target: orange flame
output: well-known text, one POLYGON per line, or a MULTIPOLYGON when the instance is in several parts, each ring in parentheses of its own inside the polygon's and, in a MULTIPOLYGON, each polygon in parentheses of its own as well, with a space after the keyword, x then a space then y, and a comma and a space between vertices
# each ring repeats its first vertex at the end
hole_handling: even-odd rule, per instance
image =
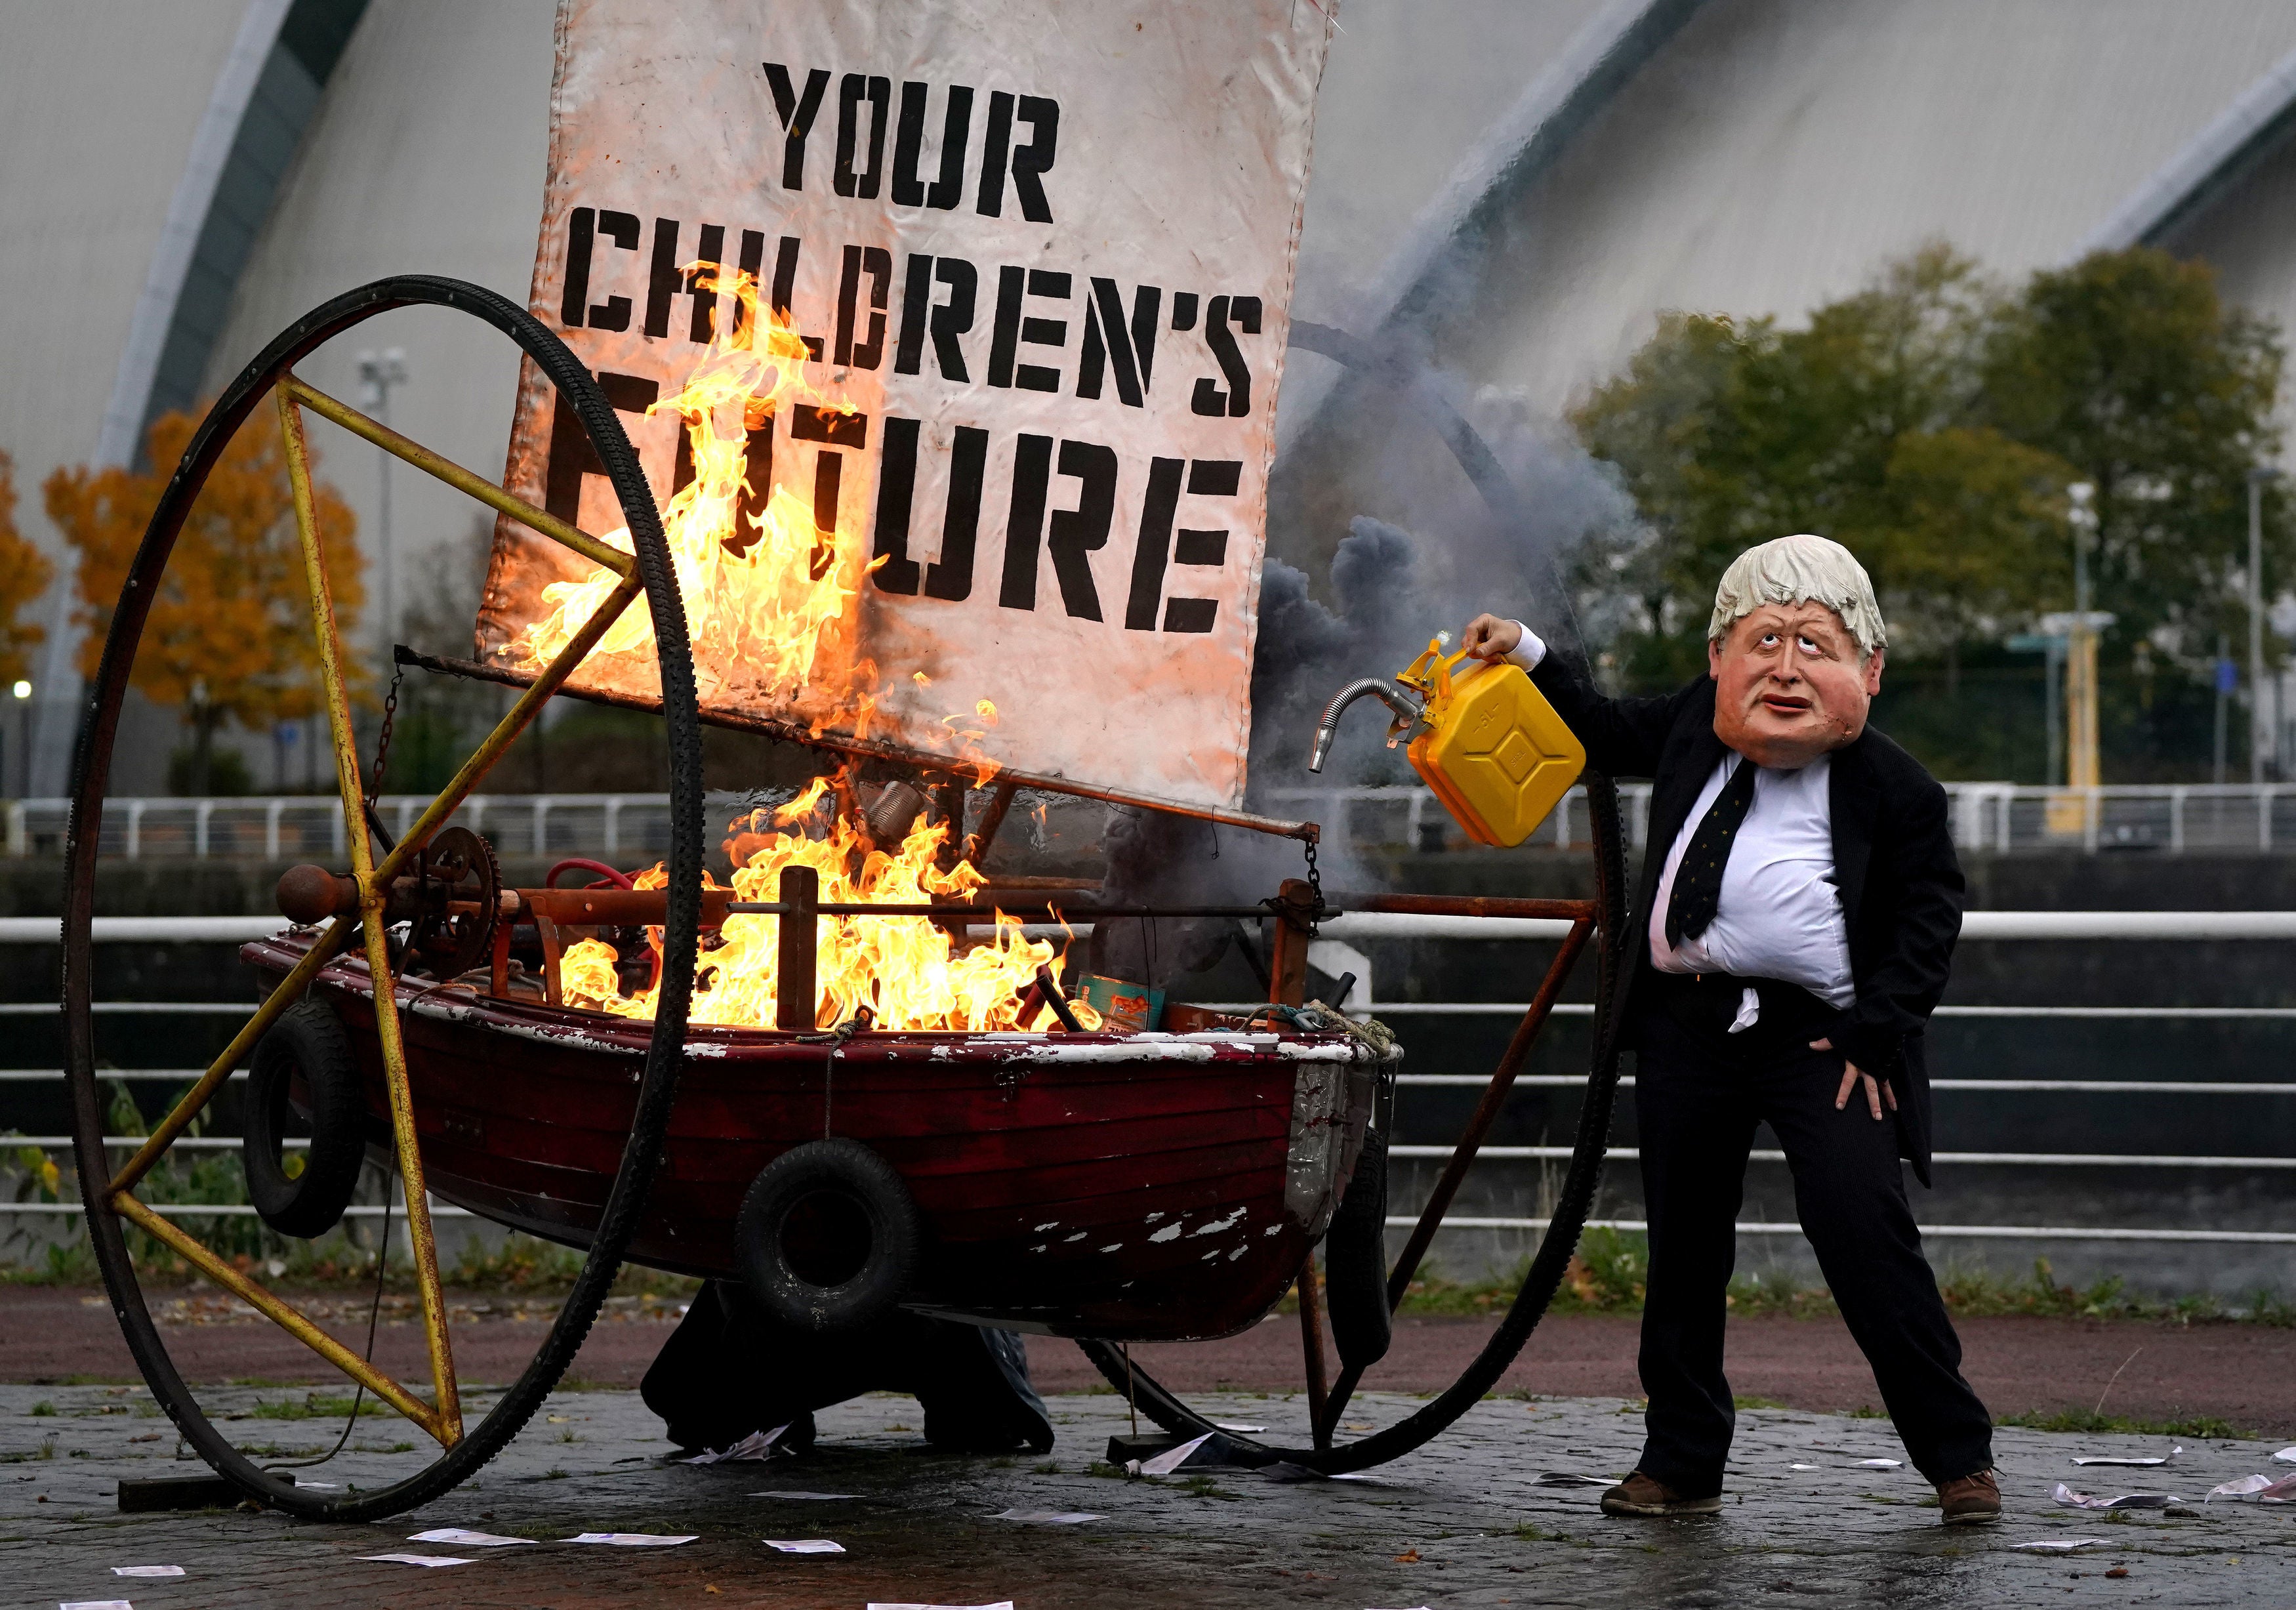
MULTIPOLYGON (((808 350, 780 309, 760 309, 755 279, 744 274, 721 277, 707 265, 696 265, 697 280, 737 300, 741 316, 714 333, 710 349, 677 394, 656 403, 647 413, 673 412, 682 420, 695 473, 663 510, 663 525, 684 600, 698 670, 740 677, 742 694, 783 702, 808 685, 825 634, 846 617, 865 569, 857 537, 816 527, 812 508, 788 489, 749 487, 750 431, 786 427, 792 407, 800 403, 850 414, 851 406, 825 397, 805 376, 808 350)), ((527 628, 517 645, 530 667, 539 667, 561 652, 619 581, 602 566, 582 580, 553 583, 541 592, 546 612, 527 628)), ((619 661, 622 674, 651 677, 655 649, 648 611, 626 610, 586 660, 619 661)), ((625 527, 600 538, 625 554, 635 550, 625 527)), ((868 700, 850 714, 865 726, 868 700)), ((875 669, 855 668, 865 681, 875 669)))
MULTIPOLYGON (((960 949, 947 931, 921 917, 824 916, 818 922, 816 1027, 847 1022, 865 1005, 880 1028, 906 1030, 1024 1031, 1036 1027, 1041 1010, 1021 1022, 1021 1000, 1039 966, 1057 964, 1065 950, 1024 934, 1020 923, 997 912, 993 940, 960 949)), ((757 810, 732 824, 733 841, 750 850, 732 884, 742 901, 775 901, 783 868, 807 865, 817 871, 824 902, 925 903, 963 896, 987 881, 967 863, 943 873, 935 859, 948 834, 943 824, 919 825, 892 854, 876 847, 840 816, 816 838, 808 830, 829 782, 819 778, 799 798, 774 811, 757 810)), ((699 959, 692 1023, 766 1029, 775 1023, 779 918, 734 914, 699 959)), ((615 970, 619 953, 602 940, 584 940, 568 948, 561 961, 562 989, 567 1004, 640 1019, 654 1014, 658 989, 623 998, 615 970)), ((1080 1000, 1072 1006, 1085 1028, 1099 1027, 1099 1015, 1080 1000)), ((640 886, 660 887, 667 877, 660 866, 636 880, 640 886)))

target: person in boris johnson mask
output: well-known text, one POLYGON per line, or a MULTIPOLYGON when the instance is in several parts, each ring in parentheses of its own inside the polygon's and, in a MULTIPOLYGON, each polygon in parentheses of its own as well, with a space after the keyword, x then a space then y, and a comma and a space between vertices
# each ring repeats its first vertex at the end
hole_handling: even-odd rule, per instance
POLYGON ((1638 1368, 1648 1399, 1645 1446, 1633 1474, 1603 1496, 1606 1512, 1650 1517, 1717 1512, 1735 1416, 1723 1367, 1725 1314, 1745 1169, 1757 1123, 1767 1121, 1787 1154, 1801 1225, 1914 1464, 1938 1490, 1945 1524, 1997 1521, 1988 1413, 1960 1373, 1961 1348, 1923 1253, 1899 1162, 1930 1184, 1931 1121, 1923 1032, 1947 982, 1964 892, 1941 787, 1909 754, 1867 723, 1882 676, 1886 632, 1869 576, 1839 543, 1805 533, 1763 543, 1742 554, 1722 576, 1708 631, 1709 673, 1668 696, 1609 699, 1518 621, 1484 613, 1465 628, 1470 655, 1521 665, 1585 744, 1590 765, 1613 776, 1652 778, 1646 854, 1636 885, 1623 1026, 1636 1059, 1636 1105, 1651 1253, 1638 1368))

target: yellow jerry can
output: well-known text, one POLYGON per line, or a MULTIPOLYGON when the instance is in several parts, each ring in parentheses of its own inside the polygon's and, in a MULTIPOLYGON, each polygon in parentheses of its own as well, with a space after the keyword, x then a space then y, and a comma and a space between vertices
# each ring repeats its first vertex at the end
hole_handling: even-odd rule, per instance
POLYGON ((1505 662, 1469 661, 1464 653, 1445 658, 1439 643, 1433 643, 1396 680, 1422 692, 1426 702, 1406 752, 1414 768, 1475 842, 1509 849, 1522 842, 1552 811, 1579 776, 1587 763, 1584 747, 1521 667, 1505 662))

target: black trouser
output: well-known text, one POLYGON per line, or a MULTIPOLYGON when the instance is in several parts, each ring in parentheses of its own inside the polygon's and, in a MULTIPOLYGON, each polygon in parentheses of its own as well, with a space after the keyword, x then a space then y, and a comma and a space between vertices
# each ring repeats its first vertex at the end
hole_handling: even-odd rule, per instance
POLYGON ((792 1444, 811 1442, 810 1412, 878 1389, 913 1393, 922 1406, 925 1439, 946 1451, 1046 1451, 1054 1445, 1054 1432, 1029 1380, 1025 1346, 1017 1334, 898 1311, 855 1332, 826 1336, 795 1331, 767 1321, 735 1283, 712 1281, 705 1285, 641 1382, 642 1399, 665 1421, 668 1440, 679 1447, 721 1449, 755 1432, 791 1424, 792 1444))
POLYGON ((1726 1293, 1735 1261, 1735 1224, 1755 1126, 1767 1121, 1784 1150, 1794 1183, 1798 1216, 1846 1324, 1871 1365, 1885 1407, 1915 1466, 1934 1483, 1990 1468, 1990 1417, 1959 1372, 1961 1349, 1924 1256, 1903 1183, 1895 1121, 1873 1119, 1861 1084, 1842 1111, 1833 1105, 1845 1067, 1841 1053, 1808 1049, 1834 1015, 1802 990, 1765 982, 1761 1023, 1736 1036, 1726 1032, 1746 981, 1645 974, 1637 986, 1636 1097, 1651 1253, 1638 1368, 1649 1401, 1641 1471, 1687 1498, 1718 1493, 1734 1425, 1734 1399, 1723 1370, 1726 1293))

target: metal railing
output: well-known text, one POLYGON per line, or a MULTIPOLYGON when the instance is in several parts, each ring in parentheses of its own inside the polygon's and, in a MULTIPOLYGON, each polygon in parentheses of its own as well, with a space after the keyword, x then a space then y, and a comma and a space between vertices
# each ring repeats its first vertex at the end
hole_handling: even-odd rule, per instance
MULTIPOLYGON (((2296 852, 2296 784, 2135 785, 2079 789, 1973 782, 1947 784, 1956 845, 1964 850, 1997 852, 2150 850, 2166 854, 2296 852)), ((340 860, 344 852, 340 807, 332 794, 214 799, 123 798, 107 801, 99 853, 106 857, 340 860)), ((669 834, 668 796, 662 793, 474 794, 453 820, 488 836, 501 854, 665 855, 669 834)), ((1329 841, 1374 847, 1458 850, 1470 845, 1431 792, 1415 784, 1335 788, 1275 788, 1265 793, 1267 809, 1322 823, 1329 841)), ((69 822, 70 801, 32 798, 0 806, 8 856, 60 856, 69 822)), ((1589 844, 1583 789, 1573 789, 1531 838, 1532 844, 1569 850, 1589 844)), ((1640 849, 1646 836, 1650 789, 1645 783, 1621 785, 1621 802, 1632 844, 1640 849)), ((422 795, 386 795, 379 804, 386 827, 403 832, 430 801, 422 795)))
MULTIPOLYGON (((118 798, 106 801, 99 855, 127 859, 160 858, 340 860, 345 852, 342 808, 332 793, 263 798, 118 798)), ((472 794, 450 820, 487 836, 503 854, 587 853, 638 858, 667 854, 670 817, 667 793, 472 794)), ((6 852, 12 857, 61 855, 70 818, 68 799, 11 801, 4 808, 6 852)), ((403 834, 430 802, 429 795, 383 795, 377 811, 393 835, 403 834)))
MULTIPOLYGON (((2014 942, 2035 940, 2296 941, 2296 912, 1975 912, 1965 920, 1964 939, 2014 942)), ((2296 1168, 2296 1156, 2143 1153, 1939 1152, 1933 1160, 1941 1166, 2073 1169, 2120 1168, 2277 1175, 2296 1168)), ((2016 1093, 2122 1097, 2141 1095, 2262 1098, 2296 1097, 2296 1082, 2052 1079, 1932 1079, 1932 1091, 1964 1097, 2016 1093)), ((2140 1226, 1943 1224, 1923 1224, 1923 1234, 1944 1238, 2296 1245, 2296 1232, 2140 1226)), ((1349 914, 1324 924, 1323 933, 1332 938, 1553 941, 1567 924, 1516 919, 1349 914)), ((1941 1006, 1939 1018, 2231 1020, 2296 1021, 2296 1008, 2220 1006, 1941 1006)), ((214 941, 276 927, 276 918, 102 918, 96 938, 111 941, 214 941)), ((1520 1002, 1356 1002, 1381 1016, 1518 1016, 1527 1008, 1520 1002)), ((251 1003, 144 1001, 97 1002, 97 1012, 128 1014, 227 1014, 251 1012, 251 1003)), ((1485 1146, 1479 1158, 1496 1166, 1562 1161, 1572 1154, 1562 1146, 1485 1146)), ((57 929, 53 919, 0 919, 0 943, 52 941, 57 929)), ((1543 1218, 1447 1217, 1448 1229, 1539 1230, 1543 1218)), ((1405 1073, 1401 1086, 1481 1088, 1488 1079, 1474 1074, 1405 1073)), ((106 1069, 107 1079, 187 1081, 203 1069, 106 1069)), ((0 1219, 12 1213, 67 1216, 82 1211, 78 1203, 0 1203, 0 1219)), ((52 1082, 64 1080, 62 1069, 0 1069, 0 1082, 52 1082)), ((1524 1075, 1514 1082, 1522 1088, 1584 1087, 1583 1075, 1524 1075)), ((0 1138, 0 1146, 68 1150, 68 1136, 39 1135, 0 1138)), ((1430 1160, 1449 1155, 1448 1146, 1395 1145, 1391 1157, 1430 1160)), ((1800 1235, 1792 1223, 1741 1222, 1740 1233, 1763 1236, 1800 1235)), ((55 1014, 53 1002, 0 1003, 0 1014, 55 1014)), ((165 1211, 184 1214, 242 1215, 252 1209, 180 1204, 165 1211)), ((242 1145, 236 1137, 208 1137, 196 1143, 224 1151, 242 1145)), ((1557 1016, 1584 1017, 1593 1011, 1587 1003, 1561 1003, 1557 1016)), ((1589 1221, 1621 1230, 1646 1228, 1639 1220, 1589 1221)), ((1636 1147, 1611 1147, 1607 1155, 1624 1162, 1639 1156, 1636 1147)), ((1783 1153, 1757 1151, 1754 1161, 1782 1162, 1783 1153)), ((108 1144, 140 1145, 138 1137, 107 1137, 108 1144)), ((1398 1217, 1389 1223, 1407 1228, 1416 1220, 1398 1217)))
MULTIPOLYGON (((2169 854, 2296 852, 2296 784, 2135 785, 2076 789, 1977 782, 1946 784, 1956 846, 1967 852, 2148 850, 2169 854)), ((1331 842, 1429 850, 1467 849, 1471 845, 1431 791, 1415 784, 1339 788, 1276 788, 1267 791, 1267 808, 1288 816, 1319 821, 1331 842)), ((1532 844, 1564 849, 1590 844, 1583 790, 1574 788, 1531 838, 1532 844)), ((1619 792, 1631 843, 1639 850, 1646 840, 1651 789, 1648 784, 1625 784, 1619 792)))

